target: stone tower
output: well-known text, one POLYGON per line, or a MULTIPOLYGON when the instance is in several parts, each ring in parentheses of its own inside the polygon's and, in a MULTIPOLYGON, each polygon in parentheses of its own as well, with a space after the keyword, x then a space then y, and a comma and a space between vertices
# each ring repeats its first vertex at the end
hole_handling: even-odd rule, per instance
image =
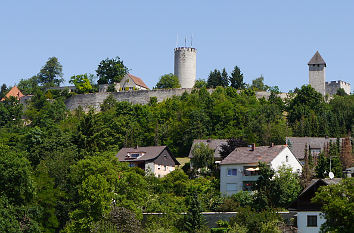
POLYGON ((178 77, 180 84, 182 88, 193 88, 195 83, 196 77, 196 50, 195 48, 187 47, 179 47, 174 49, 174 75, 178 77))
POLYGON ((323 95, 325 95, 325 72, 326 64, 322 57, 321 56, 318 51, 315 54, 308 63, 309 69, 309 83, 315 90, 323 95))

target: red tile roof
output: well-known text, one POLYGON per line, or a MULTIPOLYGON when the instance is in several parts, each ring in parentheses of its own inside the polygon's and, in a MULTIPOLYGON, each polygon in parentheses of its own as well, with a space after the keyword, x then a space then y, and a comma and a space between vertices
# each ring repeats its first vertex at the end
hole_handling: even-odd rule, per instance
POLYGON ((21 91, 16 87, 18 86, 14 86, 5 96, 6 97, 1 99, 1 101, 5 100, 5 98, 10 98, 12 96, 13 96, 18 99, 22 98, 24 96, 21 91))
POLYGON ((249 147, 241 147, 237 148, 232 152, 220 163, 221 165, 226 164, 248 164, 262 162, 269 163, 282 151, 288 146, 285 145, 277 145, 272 147, 268 146, 263 146, 257 147, 253 150, 249 147))
POLYGON ((145 83, 144 83, 142 79, 133 75, 129 74, 128 75, 133 81, 136 85, 143 87, 147 89, 149 89, 145 83))

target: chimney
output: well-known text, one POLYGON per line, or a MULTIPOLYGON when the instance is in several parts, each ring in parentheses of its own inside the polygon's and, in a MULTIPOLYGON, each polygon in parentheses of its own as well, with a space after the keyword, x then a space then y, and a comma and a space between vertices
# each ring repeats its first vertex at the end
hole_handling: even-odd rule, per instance
POLYGON ((256 147, 255 143, 254 142, 251 146, 251 151, 254 151, 256 147))

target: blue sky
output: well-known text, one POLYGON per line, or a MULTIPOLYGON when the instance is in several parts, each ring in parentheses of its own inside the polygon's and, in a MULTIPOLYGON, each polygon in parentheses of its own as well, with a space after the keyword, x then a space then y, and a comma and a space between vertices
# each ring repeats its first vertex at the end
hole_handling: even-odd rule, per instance
POLYGON ((153 87, 163 73, 173 73, 173 50, 176 45, 176 35, 179 34, 179 45, 184 45, 184 37, 193 35, 193 47, 197 47, 197 78, 206 79, 211 70, 225 68, 230 72, 236 64, 244 74, 247 83, 261 75, 265 77, 265 84, 279 86, 281 91, 287 91, 308 83, 308 70, 307 63, 317 49, 327 63, 327 80, 343 80, 349 82, 354 86, 354 1, 306 0, 288 1, 209 1, 205 0, 173 1, 139 1, 135 0, 125 1, 92 0, 58 1, 39 0, 25 1, 13 1, 5 0, 0 2, 0 84, 14 85, 22 78, 28 78, 38 73, 49 57, 56 56, 63 66, 64 77, 67 82, 73 74, 94 73, 101 59, 119 56, 134 75, 141 77, 149 87, 153 87))

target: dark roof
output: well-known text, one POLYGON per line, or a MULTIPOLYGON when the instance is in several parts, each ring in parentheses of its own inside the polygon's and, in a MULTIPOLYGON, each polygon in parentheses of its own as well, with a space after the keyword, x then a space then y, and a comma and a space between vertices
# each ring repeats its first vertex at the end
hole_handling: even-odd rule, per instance
POLYGON ((313 210, 311 211, 317 210, 315 211, 321 210, 321 204, 317 203, 314 203, 311 201, 317 191, 319 187, 324 186, 340 183, 342 179, 341 178, 337 178, 331 179, 328 178, 324 179, 312 179, 308 186, 300 193, 300 194, 289 206, 289 210, 304 210, 308 211, 313 210))
POLYGON ((237 148, 232 152, 220 163, 221 165, 226 164, 242 164, 255 163, 262 162, 269 163, 282 151, 288 146, 285 145, 276 145, 271 147, 269 146, 263 146, 257 147, 253 150, 249 147, 241 147, 237 148))
MULTIPOLYGON (((304 155, 305 145, 307 144, 309 148, 315 148, 323 150, 324 146, 331 141, 335 143, 337 139, 335 138, 315 137, 286 137, 286 141, 289 146, 289 148, 294 155, 297 159, 304 159, 304 155)), ((340 140, 342 141, 342 137, 340 140)))
POLYGON ((169 150, 167 146, 149 146, 151 147, 147 147, 127 148, 123 148, 117 153, 116 157, 117 157, 119 161, 123 161, 127 162, 132 161, 146 161, 153 160, 159 156, 165 149, 168 150, 169 153, 173 159, 176 163, 178 165, 180 164, 172 154, 169 150), (145 154, 137 159, 131 159, 127 158, 127 153, 143 153, 145 154))
POLYGON ((133 75, 129 74, 128 75, 133 81, 136 85, 143 87, 147 89, 149 89, 145 83, 144 83, 142 79, 133 75))
POLYGON ((227 144, 227 139, 209 139, 203 140, 199 139, 195 139, 193 142, 192 146, 189 153, 189 158, 191 158, 193 157, 192 152, 193 146, 199 143, 203 143, 207 144, 210 149, 214 150, 214 158, 221 158, 220 154, 221 146, 221 145, 226 144, 227 144))
POLYGON ((318 183, 319 183, 323 184, 320 186, 327 185, 337 184, 343 179, 339 178, 335 178, 331 179, 328 178, 324 179, 312 179, 309 185, 303 190, 299 196, 299 197, 305 193, 314 185, 318 183))
POLYGON ((316 52, 309 62, 308 61, 308 65, 325 65, 326 67, 326 64, 322 57, 321 56, 317 50, 316 52))

